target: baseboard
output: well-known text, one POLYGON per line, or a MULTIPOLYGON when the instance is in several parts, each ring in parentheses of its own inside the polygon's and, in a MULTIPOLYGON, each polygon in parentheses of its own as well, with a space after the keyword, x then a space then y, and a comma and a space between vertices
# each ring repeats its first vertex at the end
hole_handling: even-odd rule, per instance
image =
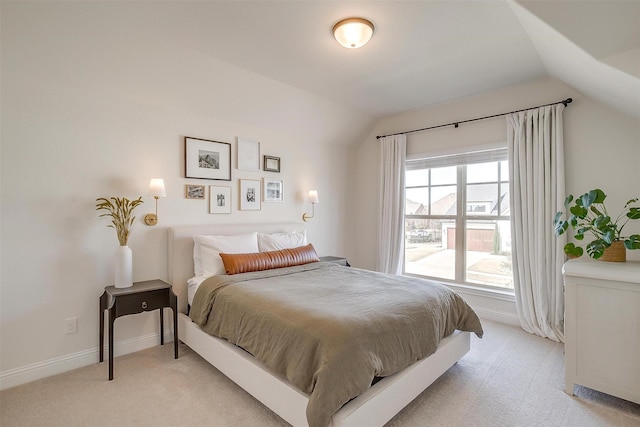
MULTIPOLYGON (((99 349, 95 348, 74 353, 0 372, 0 390, 2 390, 75 369, 90 365, 98 362, 99 354, 99 349)), ((159 339, 159 333, 153 333, 116 342, 114 352, 116 357, 146 349, 158 345, 159 339)), ((491 320, 516 326, 520 326, 520 322, 516 314, 476 307, 474 309, 480 318, 491 320)), ((173 341, 173 332, 165 329, 165 343, 173 341)), ((105 344, 105 362, 108 357, 108 349, 105 344)))
MULTIPOLYGON (((75 369, 90 365, 98 362, 99 358, 99 347, 70 354, 8 370, 0 373, 0 390, 2 390, 75 369)), ((149 334, 129 339, 116 342, 114 346, 114 356, 116 357, 146 349, 158 345, 160 340, 159 332, 149 334)), ((169 330, 165 330, 164 343, 173 342, 173 332, 169 330)), ((104 352, 105 362, 108 360, 108 349, 105 344, 104 352)), ((105 379, 107 376, 107 368, 105 368, 105 379)))
POLYGON ((520 322, 516 310, 515 295, 504 292, 492 292, 485 289, 480 289, 471 287, 455 286, 450 286, 460 295, 464 298, 466 302, 470 305, 480 318, 520 327, 520 322))
POLYGON ((517 315, 512 313, 481 308, 474 308, 474 310, 481 319, 485 319, 507 324, 520 327, 521 326, 520 321, 517 315))

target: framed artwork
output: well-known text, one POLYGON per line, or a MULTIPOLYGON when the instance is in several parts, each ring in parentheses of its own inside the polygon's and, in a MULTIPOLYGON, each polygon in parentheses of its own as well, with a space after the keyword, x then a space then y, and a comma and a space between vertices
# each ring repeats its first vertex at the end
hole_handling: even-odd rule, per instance
POLYGON ((280 159, 279 157, 269 156, 265 155, 264 158, 263 170, 265 171, 276 172, 280 172, 280 159))
POLYGON ((231 214, 231 188, 224 186, 209 186, 210 198, 210 214, 231 214))
POLYGON ((193 178, 222 180, 231 181, 231 144, 227 143, 188 137, 185 137, 185 174, 186 178, 193 178))
POLYGON ((203 185, 194 185, 188 184, 185 186, 186 190, 186 194, 185 194, 187 199, 205 199, 205 186, 203 185))
POLYGON ((256 180, 240 179, 240 191, 239 195, 240 203, 240 210, 261 210, 261 194, 260 181, 256 180))
POLYGON ((275 179, 263 178, 264 200, 266 202, 283 202, 283 180, 275 179))
POLYGON ((238 138, 237 151, 237 168, 243 170, 260 171, 260 143, 258 142, 242 138, 238 138))

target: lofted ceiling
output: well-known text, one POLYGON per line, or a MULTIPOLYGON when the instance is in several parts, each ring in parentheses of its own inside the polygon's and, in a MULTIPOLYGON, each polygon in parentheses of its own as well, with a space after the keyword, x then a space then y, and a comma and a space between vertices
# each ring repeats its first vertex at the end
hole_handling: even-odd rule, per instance
POLYGON ((529 38, 506 2, 457 2, 453 1, 373 2, 303 1, 291 2, 247 2, 201 3, 197 16, 202 17, 199 28, 193 28, 193 14, 183 21, 184 26, 174 28, 176 38, 197 46, 203 53, 377 116, 389 114, 518 83, 546 75, 546 71, 529 38), (344 49, 334 39, 330 31, 335 22, 350 16, 363 16, 375 24, 375 33, 369 44, 359 49, 344 49))
POLYGON ((318 95, 375 117, 387 116, 418 107, 423 107, 549 76, 559 79, 580 91, 599 99, 640 118, 640 1, 597 0, 515 1, 510 0, 464 1, 321 1, 299 0, 295 1, 208 1, 130 2, 128 18, 145 31, 153 31, 153 36, 318 95), (367 18, 375 24, 375 32, 369 44, 359 49, 344 49, 332 38, 331 29, 335 22, 353 15, 367 18))

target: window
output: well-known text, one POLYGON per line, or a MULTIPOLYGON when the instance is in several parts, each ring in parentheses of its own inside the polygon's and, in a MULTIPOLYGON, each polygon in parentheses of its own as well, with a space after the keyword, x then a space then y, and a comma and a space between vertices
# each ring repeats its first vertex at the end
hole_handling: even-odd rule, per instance
POLYGON ((507 149, 500 149, 466 153, 456 155, 408 160, 406 164, 405 213, 405 240, 404 273, 447 281, 497 289, 513 289, 513 279, 512 274, 507 149))

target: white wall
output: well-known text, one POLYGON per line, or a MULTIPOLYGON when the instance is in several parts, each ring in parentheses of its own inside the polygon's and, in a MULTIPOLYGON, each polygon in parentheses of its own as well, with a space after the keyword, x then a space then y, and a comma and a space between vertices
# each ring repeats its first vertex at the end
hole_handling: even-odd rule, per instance
MULTIPOLYGON (((523 85, 515 86, 427 108, 414 110, 381 120, 367 138, 350 150, 351 166, 350 180, 354 197, 349 207, 352 217, 353 236, 348 251, 349 259, 355 266, 371 269, 375 268, 377 222, 378 200, 377 192, 379 152, 375 136, 448 123, 536 106, 573 97, 573 102, 564 111, 565 162, 567 194, 581 194, 598 186, 608 194, 607 204, 613 210, 621 209, 625 202, 632 197, 640 197, 640 121, 583 95, 565 84, 553 79, 542 79, 523 85)), ((462 125, 458 128, 450 127, 408 135, 407 155, 448 150, 460 147, 506 142, 506 126, 504 116, 462 125)), ((464 293, 465 298, 486 317, 502 313, 514 320, 515 305, 507 300, 491 300, 474 293, 464 293)), ((627 225, 625 233, 640 233, 640 222, 636 221, 627 225)), ((628 259, 640 260, 640 251, 627 251, 628 259)))
MULTIPOLYGON (((318 188, 321 200, 314 219, 306 226, 319 254, 346 255, 355 267, 375 267, 378 159, 375 135, 528 107, 572 96, 575 101, 565 111, 568 192, 581 192, 597 185, 609 193, 614 206, 639 193, 640 174, 635 165, 640 158, 639 121, 590 99, 554 80, 543 80, 384 119, 369 133, 371 121, 367 116, 203 55, 194 49, 155 37, 149 22, 144 25, 119 2, 1 2, 1 61, 0 338, 0 387, 6 387, 29 379, 97 361, 98 297, 113 275, 110 260, 117 244, 114 233, 94 210, 95 197, 118 195, 133 197, 145 195, 150 177, 164 177, 169 197, 159 200, 159 226, 146 228, 140 218, 153 210, 153 199, 145 196, 130 243, 134 253, 134 280, 166 278, 166 226, 186 224, 296 221, 311 207, 303 200, 307 189, 318 188), (285 204, 264 204, 259 212, 239 212, 235 206, 232 215, 208 215, 206 201, 184 199, 185 183, 229 185, 237 202, 238 178, 281 177, 285 182, 285 204), (188 180, 184 178, 184 135, 234 143, 232 182, 188 180), (282 174, 235 171, 235 139, 239 136, 260 140, 262 153, 282 157, 282 174), (579 165, 604 160, 606 175, 601 178, 579 165), (63 335, 63 320, 78 317, 78 334, 63 335)), ((504 118, 468 125, 409 136, 409 153, 505 140, 504 118)), ((157 343, 157 314, 153 313, 117 319, 116 336, 121 353, 157 343)), ((516 313, 509 300, 491 300, 469 293, 464 296, 485 315, 516 313)))
MULTIPOLYGON (((2 387, 98 360, 98 297, 112 280, 111 258, 117 245, 115 233, 94 209, 97 196, 144 196, 129 244, 134 253, 134 281, 166 277, 166 228, 172 225, 213 223, 296 222, 310 207, 304 194, 315 187, 321 196, 314 220, 306 224, 310 238, 320 255, 346 255, 345 238, 348 224, 343 214, 347 209, 347 145, 369 131, 370 117, 216 60, 188 48, 157 39, 127 15, 126 4, 110 2, 91 3, 3 2, 1 13, 2 73, 1 188, 0 379, 2 387), (232 181, 204 181, 184 178, 184 135, 233 143, 232 181), (238 178, 284 178, 285 203, 263 203, 261 211, 251 212, 237 210, 238 178), (235 142, 238 135, 261 141, 261 153, 281 157, 282 173, 248 172, 235 170, 235 142), (230 185, 235 206, 231 215, 208 215, 208 201, 185 199, 185 183, 230 185), (153 199, 145 195, 151 177, 164 177, 168 197, 158 201, 159 225, 146 227, 141 218, 154 209, 153 199), (78 334, 63 335, 63 320, 78 317, 78 334)), ((120 353, 157 343, 157 312, 117 319, 115 340, 120 342, 120 353)))

